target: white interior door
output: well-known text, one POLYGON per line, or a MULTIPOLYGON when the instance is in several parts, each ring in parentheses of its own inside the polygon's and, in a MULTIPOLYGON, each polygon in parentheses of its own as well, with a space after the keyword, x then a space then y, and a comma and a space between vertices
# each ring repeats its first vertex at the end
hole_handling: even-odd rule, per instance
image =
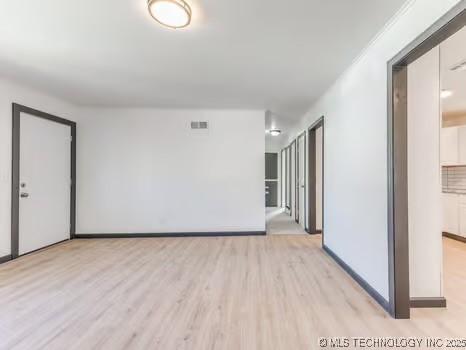
POLYGON ((298 161, 298 177, 299 209, 299 224, 305 229, 305 217, 306 213, 305 206, 305 151, 305 136, 301 135, 298 139, 298 152, 299 156, 298 161))
POLYGON ((19 255, 21 255, 63 240, 69 239, 70 235, 71 158, 71 127, 63 124, 30 115, 25 113, 21 113, 20 128, 20 184, 19 217, 19 255))
POLYGON ((286 209, 287 213, 291 213, 291 178, 291 164, 290 166, 291 160, 290 162, 291 156, 291 147, 286 148, 286 177, 285 175, 286 181, 286 189, 285 193, 286 199, 286 209))
POLYGON ((280 180, 281 190, 281 206, 282 208, 286 207, 286 181, 287 175, 286 170, 287 172, 286 161, 286 150, 282 150, 281 153, 281 176, 280 180))
POLYGON ((316 230, 322 230, 323 212, 323 158, 323 127, 318 127, 315 132, 316 152, 316 198, 316 230))
POLYGON ((291 185, 291 191, 290 195, 291 199, 291 216, 296 219, 296 142, 293 142, 291 146, 290 158, 291 174, 291 179, 290 177, 291 185))

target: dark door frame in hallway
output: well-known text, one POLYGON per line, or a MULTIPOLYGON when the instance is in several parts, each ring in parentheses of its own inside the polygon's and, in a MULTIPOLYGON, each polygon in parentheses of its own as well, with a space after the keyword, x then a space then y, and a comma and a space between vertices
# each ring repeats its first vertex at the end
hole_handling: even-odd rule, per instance
POLYGON ((408 143, 407 126, 407 69, 408 65, 441 43, 466 25, 466 0, 462 0, 447 13, 388 62, 388 74, 387 81, 388 85, 387 116, 388 146, 388 230, 389 286, 389 313, 396 318, 405 319, 410 317, 409 266, 408 193, 407 148, 408 143))
POLYGON ((316 174, 316 130, 322 127, 322 154, 324 154, 324 115, 308 128, 308 201, 308 220, 309 224, 306 231, 311 234, 315 234, 322 233, 322 245, 324 242, 324 222, 323 218, 324 208, 324 195, 323 197, 324 189, 324 158, 322 155, 322 231, 317 230, 317 219, 316 210, 317 194, 316 187, 317 183, 316 174))

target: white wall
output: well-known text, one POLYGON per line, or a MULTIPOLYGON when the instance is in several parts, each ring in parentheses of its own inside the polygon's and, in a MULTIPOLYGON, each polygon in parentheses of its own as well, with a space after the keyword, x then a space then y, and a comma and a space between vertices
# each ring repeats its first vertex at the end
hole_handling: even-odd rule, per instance
POLYGON ((11 254, 11 136, 12 102, 18 103, 68 119, 78 121, 77 231, 82 233, 97 232, 164 232, 187 231, 265 231, 264 177, 264 111, 193 111, 84 109, 8 80, 0 80, 0 257, 11 254), (189 128, 190 120, 209 120, 211 129, 206 133, 193 133, 189 128), (79 115, 85 116, 82 121, 77 119, 79 115))
POLYGON ((438 46, 433 49, 408 66, 408 189, 409 225, 410 297, 442 297, 442 212, 440 154, 440 133, 441 123, 440 100, 440 53, 438 46))
POLYGON ((264 173, 265 169, 264 112, 258 111, 122 109, 84 109, 78 128, 77 233, 104 233, 252 231, 265 231, 264 173), (191 120, 209 121, 209 131, 189 129, 191 120))
POLYGON ((324 206, 325 243, 331 249, 388 301, 387 179, 387 62, 413 40, 456 4, 459 0, 417 0, 409 3, 352 65, 309 110, 291 135, 295 137, 321 116, 325 115, 325 144, 324 159, 325 163, 324 178, 325 185, 324 206))
POLYGON ((283 140, 283 136, 282 135, 276 136, 272 136, 268 134, 265 134, 265 152, 272 153, 276 153, 280 152, 283 147, 282 144, 283 140))
POLYGON ((75 107, 57 98, 46 95, 35 90, 21 85, 11 81, 0 79, 0 257, 10 254, 11 244, 11 163, 12 141, 11 137, 12 131, 12 103, 14 102, 71 120, 76 120, 76 111, 75 107))

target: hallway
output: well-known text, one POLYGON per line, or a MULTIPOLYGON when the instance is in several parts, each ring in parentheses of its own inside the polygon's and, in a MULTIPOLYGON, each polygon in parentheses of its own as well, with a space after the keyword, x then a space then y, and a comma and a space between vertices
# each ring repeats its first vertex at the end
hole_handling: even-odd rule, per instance
POLYGON ((266 230, 268 235, 286 235, 307 234, 303 228, 294 219, 294 218, 286 213, 283 208, 275 207, 267 207, 266 210, 266 230))

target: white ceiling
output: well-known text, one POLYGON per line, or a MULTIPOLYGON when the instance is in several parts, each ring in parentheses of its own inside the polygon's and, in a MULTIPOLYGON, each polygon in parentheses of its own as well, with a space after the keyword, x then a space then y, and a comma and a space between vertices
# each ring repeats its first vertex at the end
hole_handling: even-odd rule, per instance
POLYGON ((466 27, 460 30, 440 45, 441 59, 441 65, 442 89, 453 91, 453 96, 443 99, 442 100, 442 112, 449 113, 466 112, 466 70, 460 71, 451 71, 451 67, 466 60, 466 27))
POLYGON ((81 0, 77 1, 55 0, 0 0, 0 75, 14 78, 82 105, 194 108, 246 108, 270 110, 277 115, 291 119, 298 117, 311 105, 351 62, 406 0, 187 0, 193 8, 193 23, 187 29, 177 30, 163 28, 152 19, 146 9, 146 0, 81 0))

